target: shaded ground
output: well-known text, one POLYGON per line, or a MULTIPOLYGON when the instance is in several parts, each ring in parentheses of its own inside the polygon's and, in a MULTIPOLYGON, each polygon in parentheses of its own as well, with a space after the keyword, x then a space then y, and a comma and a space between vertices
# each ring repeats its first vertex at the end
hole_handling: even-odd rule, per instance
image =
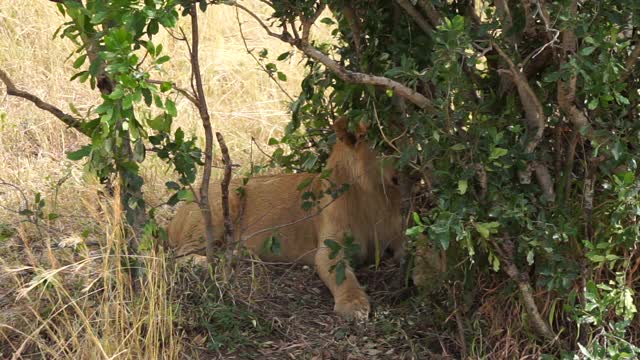
MULTIPOLYGON (((237 286, 223 295, 225 301, 202 306, 203 298, 191 293, 194 289, 184 289, 183 305, 186 313, 199 314, 198 310, 188 306, 217 311, 218 316, 211 316, 209 323, 212 327, 205 329, 194 320, 192 324, 184 324, 186 333, 194 339, 192 344, 204 358, 240 359, 420 359, 455 358, 458 347, 450 337, 435 330, 433 321, 439 318, 415 298, 407 299, 411 290, 392 285, 402 283, 398 269, 394 265, 384 264, 377 271, 371 268, 359 271, 359 280, 367 285, 373 308, 369 321, 365 323, 355 323, 343 320, 333 313, 333 300, 331 294, 311 268, 295 265, 268 265, 245 262, 237 286), (206 339, 207 329, 210 337, 206 339)), ((183 284, 193 284, 198 282, 196 273, 183 273, 191 280, 179 282, 183 284)))

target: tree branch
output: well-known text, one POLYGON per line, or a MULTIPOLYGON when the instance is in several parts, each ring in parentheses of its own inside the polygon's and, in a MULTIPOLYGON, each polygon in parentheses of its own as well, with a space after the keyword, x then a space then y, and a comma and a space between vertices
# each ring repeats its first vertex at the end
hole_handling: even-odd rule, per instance
POLYGON ((431 1, 423 0, 417 0, 417 4, 422 10, 425 13, 431 24, 434 27, 438 26, 442 21, 442 16, 438 11, 433 5, 431 1))
POLYGON ((227 266, 225 270, 226 279, 229 280, 231 275, 233 274, 232 269, 235 269, 234 260, 238 251, 238 245, 240 244, 235 242, 234 229, 234 225, 231 219, 229 200, 229 186, 231 181, 232 169, 233 165, 230 157, 228 148, 226 144, 223 136, 220 132, 216 132, 216 136, 222 155, 225 170, 223 179, 221 183, 221 196, 224 224, 224 240, 226 249, 225 254, 225 265, 227 266))
POLYGON ((529 131, 527 143, 525 145, 525 151, 531 154, 542 139, 545 125, 544 110, 536 94, 530 86, 526 77, 515 65, 511 59, 506 54, 497 44, 493 43, 492 46, 509 67, 508 72, 512 77, 517 89, 525 114, 527 122, 527 126, 529 131))
POLYGON ((504 240, 503 246, 499 246, 495 241, 490 241, 496 251, 500 257, 504 264, 502 268, 512 280, 516 282, 521 294, 525 309, 531 320, 531 324, 535 332, 540 336, 557 345, 562 346, 557 339, 556 335, 542 317, 536 305, 534 291, 531 285, 528 273, 520 271, 514 261, 514 244, 508 240, 504 240))
POLYGON ((396 0, 399 6, 403 8, 406 13, 410 16, 427 35, 431 36, 434 30, 432 26, 429 23, 423 16, 412 4, 409 0, 396 0))
MULTIPOLYGON (((588 138, 591 132, 590 122, 587 117, 575 104, 576 94, 577 76, 573 75, 567 82, 558 79, 557 86, 557 97, 558 105, 560 109, 574 126, 575 130, 582 131, 588 138)), ((570 56, 576 53, 577 49, 577 41, 575 33, 572 28, 567 28, 562 33, 562 51, 563 49, 562 63, 566 62, 570 56)), ((571 18, 577 18, 577 0, 573 0, 570 6, 570 14, 571 18)))
MULTIPOLYGON (((524 145, 525 153, 532 154, 539 143, 542 140, 545 127, 545 119, 543 107, 537 96, 529 84, 527 79, 523 72, 517 68, 513 62, 501 48, 496 44, 492 42, 492 46, 500 56, 507 64, 509 69, 501 72, 506 72, 511 76, 519 95, 525 114, 527 129, 527 139, 524 145)), ((548 201, 555 202, 555 193, 552 179, 546 165, 540 162, 534 161, 527 165, 526 169, 518 172, 520 183, 526 184, 531 182, 531 174, 534 172, 539 185, 543 192, 543 197, 548 201)))
POLYGON ((149 79, 151 80, 147 80, 147 82, 153 84, 160 85, 164 83, 170 83, 173 89, 175 90, 182 95, 196 106, 198 106, 198 101, 196 97, 191 92, 186 89, 177 86, 177 84, 173 82, 167 81, 157 80, 149 79))
POLYGON ((640 59, 640 40, 637 40, 634 44, 634 48, 629 56, 625 61, 625 70, 620 80, 621 82, 625 82, 632 73, 635 67, 640 59))
POLYGON ((359 84, 381 86, 392 90, 398 95, 406 99, 421 108, 431 112, 436 110, 432 103, 427 97, 397 81, 385 77, 356 72, 348 70, 332 59, 309 44, 290 36, 287 32, 280 34, 274 32, 255 14, 244 6, 236 3, 234 5, 255 19, 268 35, 281 40, 301 50, 304 54, 321 63, 343 80, 349 82, 359 84))
POLYGON ((192 78, 195 83, 197 106, 203 125, 205 133, 205 163, 203 171, 203 176, 200 188, 200 196, 199 203, 205 224, 206 255, 209 265, 214 264, 216 259, 215 255, 217 243, 214 234, 212 213, 209 201, 209 185, 211 173, 213 140, 212 128, 202 81, 199 63, 199 40, 198 13, 197 4, 192 4, 190 10, 192 30, 192 43, 190 55, 192 78))
POLYGON ((298 45, 298 48, 311 58, 321 63, 343 80, 349 82, 359 84, 381 86, 392 90, 398 95, 406 99, 419 107, 431 112, 435 112, 435 108, 432 103, 428 98, 414 90, 394 80, 385 77, 356 72, 351 71, 346 69, 311 45, 298 45))
POLYGON ((88 132, 82 128, 83 123, 82 120, 65 113, 55 106, 44 101, 35 95, 17 88, 12 81, 6 72, 0 69, 0 79, 6 86, 8 95, 22 98, 31 102, 37 107, 48 112, 63 122, 68 126, 87 136, 89 136, 88 132))

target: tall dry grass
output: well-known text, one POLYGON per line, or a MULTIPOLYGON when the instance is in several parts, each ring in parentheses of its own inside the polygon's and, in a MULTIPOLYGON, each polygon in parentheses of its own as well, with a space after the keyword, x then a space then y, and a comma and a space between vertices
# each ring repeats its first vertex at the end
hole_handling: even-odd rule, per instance
MULTIPOLYGON (((65 154, 86 143, 87 139, 66 127, 58 120, 23 100, 6 96, 4 87, 0 85, 0 232, 12 234, 0 243, 0 355, 11 358, 140 359, 176 358, 187 352, 182 335, 174 326, 177 315, 174 290, 175 278, 164 254, 154 252, 144 255, 136 264, 143 267, 146 282, 138 294, 134 294, 126 274, 129 262, 124 256, 119 209, 96 195, 101 185, 82 171, 82 164, 67 160, 65 154), (55 219, 41 219, 37 225, 16 212, 28 207, 33 208, 35 193, 41 193, 46 202, 43 212, 59 214, 55 219)), ((234 161, 247 168, 251 161, 261 161, 261 155, 252 144, 252 138, 264 146, 269 138, 279 136, 289 117, 286 104, 287 97, 246 52, 245 42, 250 49, 268 48, 273 58, 290 47, 266 36, 261 28, 240 14, 245 39, 240 38, 235 9, 216 5, 201 17, 201 64, 214 128, 224 134, 234 161)), ((82 113, 99 103, 99 93, 84 84, 68 81, 74 72, 69 56, 75 47, 69 41, 51 37, 64 20, 52 4, 45 1, 13 0, 0 2, 0 67, 10 74, 16 85, 70 113, 70 103, 82 113)), ((165 33, 157 38, 173 58, 156 77, 174 81, 181 85, 189 84, 189 65, 186 46, 165 33)), ((146 200, 152 207, 161 204, 169 195, 163 184, 173 175, 168 167, 155 159, 148 159, 143 166, 146 200)), ((195 135, 201 132, 197 112, 187 100, 179 98, 177 104, 180 115, 176 125, 195 135)), ((302 71, 299 53, 278 67, 288 75, 288 81, 282 85, 292 96, 298 92, 302 71)), ((258 0, 250 0, 248 5, 265 14, 267 10, 258 0)), ((172 210, 160 208, 160 217, 168 217, 172 210)), ((182 24, 188 33, 188 23, 184 20, 182 24)))

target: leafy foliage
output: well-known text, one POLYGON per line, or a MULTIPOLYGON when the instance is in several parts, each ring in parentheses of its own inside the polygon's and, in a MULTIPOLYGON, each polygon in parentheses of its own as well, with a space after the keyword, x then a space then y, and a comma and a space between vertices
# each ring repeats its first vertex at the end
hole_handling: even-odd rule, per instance
MULTIPOLYGON (((589 318, 607 326, 608 341, 588 343, 596 357, 613 355, 597 346, 633 353, 622 340, 628 327, 619 325, 635 317, 634 299, 638 283, 624 278, 637 278, 637 246, 640 206, 638 172, 638 80, 637 55, 640 6, 633 2, 611 0, 602 2, 552 1, 541 3, 505 1, 495 2, 435 2, 370 1, 307 1, 303 2, 273 1, 273 15, 283 26, 308 19, 324 3, 335 16, 321 21, 332 28, 333 41, 310 43, 346 71, 388 77, 428 97, 436 110, 420 108, 390 89, 350 81, 314 57, 309 58, 301 92, 291 106, 293 117, 281 142, 294 150, 285 157, 277 149, 273 159, 290 168, 314 169, 322 164, 333 140, 328 131, 330 120, 346 114, 352 121, 373 124, 369 136, 383 149, 398 158, 400 166, 416 169, 423 182, 434 186, 428 191, 436 200, 432 206, 417 208, 407 235, 415 238, 425 235, 439 249, 463 248, 472 263, 486 264, 480 271, 499 271, 509 265, 533 275, 534 284, 560 302, 572 303, 567 294, 578 295, 573 304, 586 313, 603 309, 589 318), (539 139, 533 119, 543 119, 539 139), (312 166, 307 166, 310 153, 317 154, 312 166), (389 139, 403 139, 391 145, 389 139), (582 287, 584 283, 602 285, 582 287)), ((557 323, 554 330, 564 334, 578 332, 574 323, 557 323)), ((340 243, 324 242, 336 257, 340 243)))

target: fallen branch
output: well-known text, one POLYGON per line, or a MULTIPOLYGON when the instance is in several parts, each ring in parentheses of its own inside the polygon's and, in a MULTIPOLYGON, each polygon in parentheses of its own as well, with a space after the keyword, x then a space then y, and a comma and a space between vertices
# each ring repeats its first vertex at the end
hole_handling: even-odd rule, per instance
POLYGON ((68 126, 87 136, 90 136, 88 132, 82 127, 83 123, 81 120, 65 113, 55 106, 44 101, 35 95, 17 88, 9 77, 7 73, 0 69, 0 79, 6 86, 8 95, 22 98, 31 102, 37 107, 48 112, 63 122, 68 126))

